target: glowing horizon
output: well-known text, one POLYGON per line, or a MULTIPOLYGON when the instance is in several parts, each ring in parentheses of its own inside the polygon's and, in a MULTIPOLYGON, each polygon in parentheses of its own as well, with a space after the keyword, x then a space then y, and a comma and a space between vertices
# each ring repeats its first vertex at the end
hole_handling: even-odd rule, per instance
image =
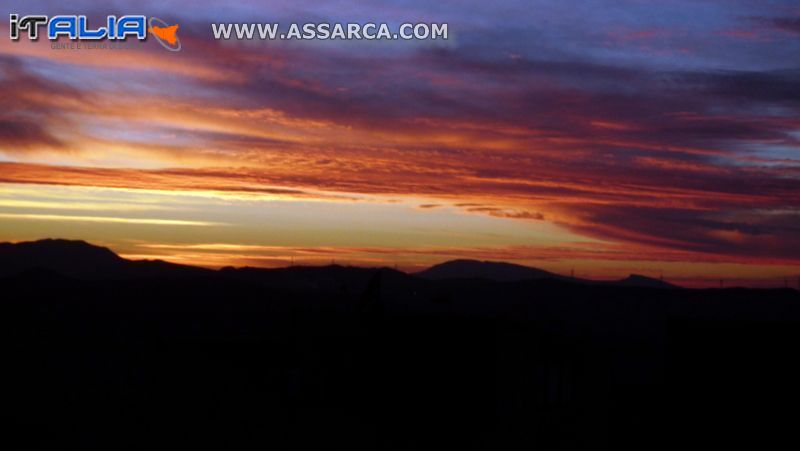
MULTIPOLYGON (((635 272, 697 286, 716 285, 721 277, 751 285, 779 286, 800 274, 800 77, 795 56, 800 49, 800 10, 789 1, 759 5, 684 1, 669 6, 626 1, 624 10, 611 4, 582 4, 591 14, 575 15, 569 6, 546 2, 510 2, 500 11, 479 3, 457 10, 421 2, 332 8, 325 5, 275 4, 268 11, 249 3, 232 6, 219 18, 210 3, 186 11, 167 1, 131 5, 132 12, 152 14, 180 24, 181 52, 167 52, 153 41, 129 50, 55 50, 46 42, 0 40, 0 97, 0 242, 69 237, 107 246, 122 255, 218 267, 230 265, 282 266, 291 260, 399 267, 411 271, 454 258, 501 260, 592 278, 619 278, 635 272), (404 20, 411 16, 449 23, 454 39, 433 43, 254 43, 213 41, 209 20, 274 21, 297 16, 344 20, 404 20)), ((14 13, 53 13, 61 8, 54 2, 10 2, 14 13)), ((80 1, 75 10, 93 17, 111 13, 80 1)))

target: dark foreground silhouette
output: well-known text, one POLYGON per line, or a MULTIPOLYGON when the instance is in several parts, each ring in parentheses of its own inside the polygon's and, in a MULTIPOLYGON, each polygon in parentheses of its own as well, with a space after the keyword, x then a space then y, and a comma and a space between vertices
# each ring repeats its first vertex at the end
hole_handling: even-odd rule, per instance
POLYGON ((4 449, 215 449, 467 450, 544 449, 715 449, 735 445, 759 449, 797 449, 800 371, 796 361, 800 335, 800 295, 794 290, 697 290, 587 283, 546 277, 510 277, 509 281, 406 274, 391 270, 340 267, 208 270, 157 262, 131 262, 81 242, 48 241, 21 245, 0 245, 0 330, 2 335, 2 416, 4 449))

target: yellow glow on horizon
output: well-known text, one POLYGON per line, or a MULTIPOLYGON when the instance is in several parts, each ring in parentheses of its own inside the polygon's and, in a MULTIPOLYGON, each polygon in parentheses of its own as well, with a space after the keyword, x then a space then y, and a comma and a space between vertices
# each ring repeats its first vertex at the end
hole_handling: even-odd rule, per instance
POLYGON ((82 203, 66 201, 57 202, 25 200, 5 199, 0 199, 0 207, 35 209, 45 209, 78 210, 95 211, 102 210, 125 211, 142 211, 165 210, 165 207, 157 205, 139 205, 116 203, 82 203))
POLYGON ((44 214, 28 214, 6 213, 0 213, 0 218, 32 220, 55 221, 85 222, 102 223, 117 223, 147 225, 180 226, 213 226, 222 224, 218 223, 199 221, 176 220, 166 219, 140 218, 107 217, 99 216, 52 215, 44 214))

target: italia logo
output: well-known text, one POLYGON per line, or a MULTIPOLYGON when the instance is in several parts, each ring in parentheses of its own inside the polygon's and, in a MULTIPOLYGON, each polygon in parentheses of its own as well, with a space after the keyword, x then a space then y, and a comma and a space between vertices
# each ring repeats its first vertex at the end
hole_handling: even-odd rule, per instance
POLYGON ((96 28, 90 27, 87 17, 83 15, 61 15, 50 17, 43 15, 29 15, 21 17, 17 14, 10 14, 9 32, 11 40, 18 41, 23 31, 30 40, 37 41, 40 35, 40 30, 44 32, 49 40, 56 40, 60 37, 65 37, 71 40, 103 40, 118 41, 134 38, 140 40, 147 40, 148 30, 164 48, 171 51, 178 51, 182 48, 177 33, 179 24, 169 25, 161 19, 141 15, 107 16, 105 24, 96 28))

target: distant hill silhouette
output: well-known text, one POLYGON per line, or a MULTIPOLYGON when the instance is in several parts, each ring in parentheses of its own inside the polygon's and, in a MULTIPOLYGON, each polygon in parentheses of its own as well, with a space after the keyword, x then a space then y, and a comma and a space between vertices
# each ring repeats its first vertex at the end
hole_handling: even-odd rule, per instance
POLYGON ((600 281, 570 277, 557 274, 536 268, 502 262, 481 261, 464 259, 460 259, 442 263, 417 273, 417 276, 433 280, 478 278, 503 282, 550 279, 574 283, 593 285, 605 285, 658 288, 678 288, 677 286, 660 280, 640 275, 631 275, 624 279, 616 281, 600 281))
POLYGON ((434 280, 466 278, 481 278, 498 281, 510 281, 552 279, 565 280, 569 278, 536 268, 501 262, 482 261, 463 259, 458 259, 435 265, 416 274, 421 277, 434 280))
POLYGON ((8 276, 34 270, 48 270, 67 276, 86 279, 195 276, 210 272, 208 270, 195 267, 170 263, 158 260, 131 261, 122 258, 107 248, 92 245, 84 241, 78 241, 58 239, 48 239, 32 242, 8 243, 0 243, 0 276, 8 276))
MULTIPOLYGON (((270 269, 258 268, 224 268, 219 271, 155 260, 126 260, 109 249, 84 242, 60 239, 46 239, 32 242, 0 243, 0 277, 35 270, 47 270, 67 276, 85 279, 110 278, 177 277, 201 276, 216 272, 230 277, 291 287, 300 284, 308 286, 308 281, 313 279, 313 286, 330 288, 330 284, 345 289, 361 290, 375 269, 339 266, 299 267, 270 269)), ((466 279, 483 279, 501 282, 512 282, 532 280, 556 280, 575 284, 659 288, 678 288, 669 283, 639 275, 633 275, 618 281, 597 281, 563 276, 540 269, 508 263, 460 259, 442 263, 412 275, 429 280, 466 279)), ((396 276, 403 273, 385 268, 383 272, 394 272, 396 276)))
POLYGON ((659 288, 678 288, 678 286, 669 283, 662 280, 652 278, 645 276, 634 274, 632 274, 623 280, 608 282, 609 283, 618 286, 642 287, 659 288))
POLYGON ((150 450, 154 443, 173 449, 212 450, 230 449, 465 450, 672 450, 683 447, 700 448, 797 449, 800 445, 793 409, 800 403, 800 369, 793 358, 800 344, 800 292, 788 289, 664 289, 658 280, 637 276, 606 283, 567 278, 536 269, 501 263, 460 261, 442 264, 414 276, 387 268, 319 267, 202 269, 156 261, 130 261, 83 241, 47 240, 32 243, 0 244, 0 352, 2 356, 0 417, 6 443, 21 443, 12 449, 150 450))

